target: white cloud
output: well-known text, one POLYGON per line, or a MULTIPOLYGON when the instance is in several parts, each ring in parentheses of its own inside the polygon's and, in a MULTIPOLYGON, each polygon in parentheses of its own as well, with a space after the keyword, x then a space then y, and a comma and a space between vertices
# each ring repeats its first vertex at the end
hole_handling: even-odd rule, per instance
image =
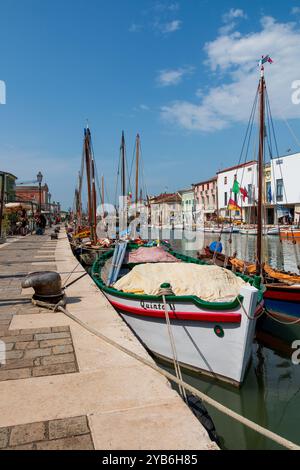
POLYGON ((219 33, 222 35, 226 35, 232 31, 236 26, 236 19, 247 19, 247 16, 242 9, 233 9, 233 8, 223 15, 222 20, 224 24, 221 28, 220 26, 219 33))
POLYGON ((168 34, 176 31, 180 29, 182 24, 183 23, 179 20, 175 20, 165 23, 155 23, 155 28, 164 34, 168 34))
POLYGON ((156 80, 158 85, 163 87, 170 86, 178 85, 182 80, 184 76, 193 74, 194 68, 194 67, 189 66, 191 67, 184 67, 172 70, 162 70, 160 71, 156 80))
POLYGON ((296 7, 298 6, 294 7, 293 7, 291 11, 291 14, 295 15, 300 14, 300 7, 296 7))
POLYGON ((246 19, 247 17, 247 16, 242 9, 235 9, 231 8, 228 12, 223 15, 223 21, 226 22, 230 21, 233 19, 239 18, 243 18, 246 19))
POLYGON ((140 110, 144 111, 148 111, 150 110, 149 106, 148 106, 144 104, 140 104, 139 107, 140 110))
POLYGON ((129 28, 129 32, 135 33, 140 32, 142 31, 143 27, 141 24, 132 23, 130 27, 129 28))
POLYGON ((292 103, 292 82, 300 78, 300 63, 297 59, 300 41, 300 29, 293 23, 277 23, 273 17, 262 17, 260 31, 243 35, 237 32, 226 35, 221 35, 205 45, 204 49, 207 55, 206 64, 214 74, 216 79, 221 79, 227 83, 208 88, 205 93, 197 93, 197 102, 182 101, 178 100, 161 108, 161 116, 165 121, 177 124, 181 127, 189 130, 212 131, 223 129, 237 122, 246 122, 249 116, 259 78, 259 69, 256 64, 262 54, 270 54, 274 62, 271 66, 267 63, 266 78, 273 116, 277 118, 300 118, 300 107, 292 103))

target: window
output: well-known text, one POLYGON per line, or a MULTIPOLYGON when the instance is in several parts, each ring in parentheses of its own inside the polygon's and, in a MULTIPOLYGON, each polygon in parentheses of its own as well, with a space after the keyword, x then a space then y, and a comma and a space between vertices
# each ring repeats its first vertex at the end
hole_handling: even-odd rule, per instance
POLYGON ((276 182, 276 198, 277 202, 279 202, 283 201, 283 179, 277 179, 276 182))
POLYGON ((227 183, 227 177, 224 177, 224 185, 228 184, 227 183))
POLYGON ((207 184, 207 190, 209 190, 209 184, 207 184))
POLYGON ((226 191, 224 194, 224 206, 227 207, 228 203, 228 196, 226 191))
POLYGON ((269 181, 267 182, 266 183, 266 191, 265 198, 268 203, 271 203, 272 201, 271 183, 270 181, 269 181))
POLYGON ((248 203, 251 204, 253 203, 253 186, 252 184, 248 184, 248 203))

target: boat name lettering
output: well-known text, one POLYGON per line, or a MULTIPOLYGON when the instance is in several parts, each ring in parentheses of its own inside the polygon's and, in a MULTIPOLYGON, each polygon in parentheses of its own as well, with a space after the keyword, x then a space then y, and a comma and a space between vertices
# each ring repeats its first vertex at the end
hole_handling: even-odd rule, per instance
MULTIPOLYGON (((160 303, 150 303, 142 301, 141 300, 140 304, 143 309, 148 310, 159 310, 163 311, 164 309, 164 304, 160 303)), ((173 311, 175 311, 175 305, 170 303, 167 303, 168 307, 173 311)))

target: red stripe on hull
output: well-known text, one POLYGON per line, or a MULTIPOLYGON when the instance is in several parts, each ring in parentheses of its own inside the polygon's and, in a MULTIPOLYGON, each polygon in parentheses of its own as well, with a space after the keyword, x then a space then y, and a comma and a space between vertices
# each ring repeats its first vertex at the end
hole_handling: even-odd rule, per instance
POLYGON ((294 302, 300 302, 300 289, 294 292, 290 290, 285 289, 281 290, 277 289, 272 289, 267 288, 266 292, 264 294, 264 298, 268 299, 279 300, 294 302))
MULTIPOLYGON (((206 322, 221 323, 241 323, 241 313, 234 313, 230 312, 226 313, 212 312, 213 313, 199 312, 173 312, 169 307, 168 311, 170 319, 181 320, 186 320, 206 322)), ((157 318, 165 318, 164 311, 160 311, 147 309, 144 309, 126 305, 121 303, 110 300, 111 304, 118 310, 131 314, 136 315, 157 318)))

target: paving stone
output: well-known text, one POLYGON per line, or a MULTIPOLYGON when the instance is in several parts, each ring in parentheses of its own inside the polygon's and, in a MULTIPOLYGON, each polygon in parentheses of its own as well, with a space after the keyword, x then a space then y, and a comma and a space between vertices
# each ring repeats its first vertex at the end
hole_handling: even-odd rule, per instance
POLYGON ((74 351, 73 346, 71 345, 62 345, 60 346, 54 346, 52 350, 54 354, 60 354, 73 353, 74 351))
POLYGON ((70 337, 66 338, 51 340, 46 340, 40 341, 40 347, 52 347, 62 345, 68 345, 72 344, 72 341, 70 337))
POLYGON ((71 335, 67 332, 59 332, 61 333, 56 333, 40 334, 36 334, 34 338, 36 340, 47 340, 56 339, 69 338, 70 336, 71 335))
POLYGON ((41 422, 39 423, 34 423, 16 426, 12 427, 9 443, 10 446, 16 446, 43 440, 46 434, 46 430, 45 423, 41 422))
POLYGON ((15 344, 16 343, 5 343, 5 345, 6 351, 10 351, 14 348, 15 344))
POLYGON ((31 377, 31 369, 27 368, 23 369, 5 370, 2 370, 2 368, 0 368, 0 381, 12 380, 25 379, 31 377))
POLYGON ((6 360, 13 359, 21 359, 23 357, 24 353, 24 351, 19 351, 13 350, 15 351, 6 351, 6 360))
POLYGON ((21 330, 21 334, 38 334, 51 333, 51 328, 40 328, 38 329, 25 329, 21 330))
POLYGON ((6 427, 7 428, 0 428, 0 449, 7 447, 9 439, 9 433, 10 429, 6 427))
POLYGON ((42 365, 46 365, 59 364, 73 362, 75 361, 75 355, 72 353, 67 353, 69 354, 53 355, 49 356, 42 359, 42 365))
POLYGON ((7 370, 24 368, 33 367, 33 359, 8 359, 5 364, 2 368, 3 370, 7 370))
POLYGON ((67 438, 46 441, 40 442, 36 444, 38 450, 94 450, 94 446, 90 435, 78 436, 67 438))
POLYGON ((19 342, 15 343, 15 349, 18 350, 26 350, 35 349, 39 347, 39 342, 37 341, 31 341, 27 342, 19 342))
POLYGON ((28 444, 17 446, 13 446, 3 450, 7 450, 35 450, 35 444, 33 443, 29 444, 28 444))
POLYGON ((32 370, 32 376, 35 377, 51 375, 57 375, 69 373, 73 373, 77 372, 77 368, 75 363, 65 363, 63 364, 57 364, 45 366, 38 367, 34 367, 32 370))
POLYGON ((69 326, 60 326, 56 327, 52 327, 51 329, 53 333, 66 332, 70 332, 70 330, 69 326))
POLYGON ((40 357, 46 356, 50 356, 52 352, 51 348, 36 348, 38 349, 34 349, 26 350, 25 353, 24 357, 25 359, 29 359, 33 358, 34 359, 40 357))
POLYGON ((69 418, 65 419, 55 420, 49 422, 49 439, 58 439, 66 437, 69 437, 86 434, 90 433, 89 429, 86 416, 81 416, 79 417, 69 418))
POLYGON ((7 342, 25 342, 32 341, 33 339, 33 335, 21 335, 17 336, 16 334, 14 337, 13 333, 10 337, 8 331, 8 335, 4 337, 1 338, 2 341, 7 342))

